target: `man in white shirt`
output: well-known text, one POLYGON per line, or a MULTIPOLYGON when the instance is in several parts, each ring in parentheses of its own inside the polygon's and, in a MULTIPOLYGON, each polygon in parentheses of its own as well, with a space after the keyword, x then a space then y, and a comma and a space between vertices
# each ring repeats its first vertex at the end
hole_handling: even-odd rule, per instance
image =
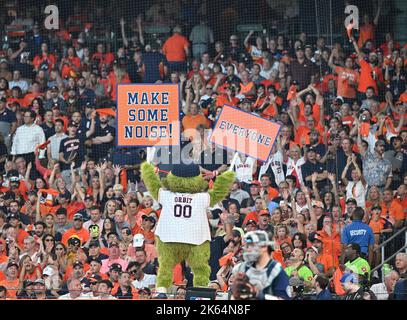
POLYGON ((56 133, 49 138, 50 143, 47 147, 47 151, 48 159, 53 159, 58 161, 59 159, 59 151, 60 143, 64 138, 69 137, 63 132, 64 126, 64 121, 60 119, 56 119, 54 128, 56 133))
POLYGON ((61 296, 57 299, 64 300, 74 300, 89 299, 88 295, 82 293, 82 287, 81 283, 79 279, 73 278, 75 279, 68 280, 68 287, 69 293, 61 296))
POLYGON ((376 296, 378 300, 388 300, 390 294, 393 293, 396 282, 398 281, 400 277, 397 271, 390 271, 384 278, 384 283, 378 283, 371 286, 371 290, 376 296))
POLYGON ((13 155, 13 162, 17 156, 23 156, 28 164, 30 162, 35 163, 35 158, 34 151, 36 146, 45 142, 45 135, 43 129, 39 126, 34 123, 36 116, 35 111, 24 111, 24 125, 17 128, 13 141, 11 151, 11 155, 13 155))
POLYGON ((145 274, 143 271, 141 264, 137 263, 138 262, 133 262, 132 266, 134 269, 133 273, 135 277, 135 279, 132 283, 132 284, 136 289, 140 289, 146 287, 151 288, 155 288, 156 284, 156 275, 149 274, 145 274))
POLYGON ((11 89, 16 86, 21 88, 23 94, 25 94, 27 91, 29 87, 27 81, 23 80, 21 80, 21 74, 19 70, 14 70, 13 75, 13 79, 9 84, 9 88, 11 89))

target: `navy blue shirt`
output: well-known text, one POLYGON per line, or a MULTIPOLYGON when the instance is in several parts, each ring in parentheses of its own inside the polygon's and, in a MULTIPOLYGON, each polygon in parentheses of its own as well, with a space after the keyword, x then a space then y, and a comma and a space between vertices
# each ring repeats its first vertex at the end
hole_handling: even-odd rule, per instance
POLYGON ((158 52, 146 52, 143 56, 143 60, 145 68, 145 71, 143 81, 145 83, 154 83, 159 80, 162 80, 159 67, 161 63, 165 65, 169 64, 168 63, 165 56, 162 54, 158 52))
POLYGON ((96 99, 96 95, 93 90, 86 88, 85 89, 81 95, 78 90, 77 94, 78 96, 78 100, 77 102, 80 107, 84 107, 87 103, 91 103, 91 104, 95 103, 96 99))
POLYGON ((341 242, 346 245, 348 244, 355 243, 359 244, 362 253, 367 254, 368 252, 368 246, 374 244, 374 235, 372 229, 366 224, 359 220, 360 221, 354 221, 349 225, 344 228, 342 233, 341 242))
MULTIPOLYGON (((326 169, 325 165, 321 163, 317 162, 315 164, 310 162, 311 161, 307 161, 304 165, 301 166, 301 170, 303 178, 305 183, 307 187, 312 187, 312 182, 310 181, 305 181, 306 178, 310 176, 315 172, 319 174, 323 173, 326 169)), ((325 178, 324 180, 318 181, 317 184, 318 189, 321 189, 328 184, 325 178)))
MULTIPOLYGON (((71 154, 75 156, 73 161, 75 162, 75 168, 79 168, 84 160, 86 151, 83 139, 79 135, 74 137, 68 137, 61 140, 59 149, 59 153, 63 153, 65 159, 67 161, 71 154)), ((70 169, 70 164, 60 163, 62 171, 70 169)))

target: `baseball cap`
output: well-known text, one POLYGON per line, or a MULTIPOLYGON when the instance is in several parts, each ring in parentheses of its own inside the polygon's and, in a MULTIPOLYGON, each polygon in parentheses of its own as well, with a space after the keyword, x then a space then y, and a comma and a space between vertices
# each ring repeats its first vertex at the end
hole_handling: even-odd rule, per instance
POLYGON ((315 207, 315 206, 317 207, 324 208, 324 206, 322 202, 323 201, 312 200, 312 206, 315 207))
POLYGON ((58 87, 54 85, 54 87, 53 85, 50 89, 51 91, 55 91, 58 90, 58 87))
POLYGON ((242 238, 244 237, 244 233, 243 229, 238 227, 234 227, 233 230, 233 235, 234 237, 239 236, 242 238))
POLYGON ((46 276, 50 276, 54 275, 54 271, 52 267, 48 266, 44 268, 43 272, 43 276, 46 275, 46 276))
POLYGON ((89 278, 89 281, 92 282, 98 282, 102 280, 102 277, 100 275, 96 274, 92 274, 89 278))
POLYGON ((25 288, 29 286, 33 285, 33 281, 29 279, 27 279, 23 281, 23 288, 25 288))
POLYGON ((52 109, 60 109, 60 106, 58 102, 57 102, 53 103, 53 104, 51 108, 52 109))
POLYGON ((68 245, 80 245, 81 243, 81 241, 77 235, 75 235, 71 236, 68 240, 68 245))
POLYGON ((260 216, 264 215, 268 215, 269 217, 270 213, 268 209, 262 209, 264 210, 260 210, 259 215, 260 216))
POLYGON ((156 219, 152 216, 148 215, 142 215, 142 219, 144 220, 148 220, 153 223, 156 223, 156 219))
POLYGON ((246 225, 256 225, 257 227, 257 222, 255 220, 251 219, 247 221, 246 225))
POLYGON ((316 151, 315 147, 311 146, 308 148, 308 153, 311 152, 316 152, 316 151))
POLYGON ((83 267, 83 263, 80 261, 78 260, 73 263, 73 268, 75 268, 77 266, 83 267))
POLYGON ((109 271, 113 271, 122 272, 122 267, 121 265, 117 263, 113 263, 109 268, 109 271))
POLYGON ((73 220, 82 220, 83 222, 83 218, 82 214, 78 213, 76 213, 75 215, 74 213, 73 220))
POLYGON ((375 210, 379 210, 382 211, 382 207, 379 205, 374 205, 373 207, 372 205, 371 211, 375 210))
POLYGON ((7 269, 13 266, 17 267, 18 270, 19 266, 15 261, 12 261, 8 263, 6 269, 7 269))
POLYGON ((135 236, 134 234, 133 241, 133 247, 142 247, 144 243, 144 241, 145 239, 143 234, 136 234, 135 236))
POLYGON ((297 51, 304 51, 305 50, 304 46, 301 45, 297 47, 296 50, 297 51))
POLYGON ((11 219, 15 219, 20 220, 20 214, 16 213, 11 213, 8 217, 9 222, 11 219))
POLYGON ((85 106, 85 107, 90 108, 95 108, 95 105, 93 103, 89 102, 87 102, 85 106))
POLYGON ((385 145, 385 141, 379 139, 379 140, 376 141, 375 146, 376 147, 380 145, 384 145, 383 146, 385 145))
POLYGON ((355 204, 356 206, 357 203, 355 199, 353 198, 349 198, 346 200, 346 204, 350 203, 351 202, 355 204))
POLYGON ((337 96, 334 101, 336 103, 340 104, 344 104, 344 100, 342 96, 337 96))
POLYGON ((340 281, 342 284, 347 282, 358 283, 358 280, 356 274, 352 273, 345 273, 340 280, 340 281))
POLYGON ((89 200, 94 201, 94 197, 91 195, 86 195, 84 199, 85 201, 89 200))
POLYGON ((41 279, 36 279, 33 283, 34 285, 39 284, 44 285, 45 287, 45 283, 44 279, 43 279, 39 278, 41 279))
POLYGON ((18 182, 20 180, 19 177, 19 172, 16 170, 11 170, 7 173, 7 177, 10 178, 18 178, 18 182))
POLYGON ((151 289, 147 287, 144 287, 138 290, 139 295, 140 294, 147 294, 147 295, 151 294, 151 289))
POLYGON ((75 121, 71 121, 68 123, 68 127, 78 127, 78 125, 75 121))
POLYGON ((100 263, 98 264, 102 265, 102 260, 100 258, 92 257, 91 257, 89 261, 89 263, 93 262, 100 263))
POLYGON ((255 180, 251 181, 249 185, 252 186, 252 185, 261 186, 261 184, 258 180, 255 180))

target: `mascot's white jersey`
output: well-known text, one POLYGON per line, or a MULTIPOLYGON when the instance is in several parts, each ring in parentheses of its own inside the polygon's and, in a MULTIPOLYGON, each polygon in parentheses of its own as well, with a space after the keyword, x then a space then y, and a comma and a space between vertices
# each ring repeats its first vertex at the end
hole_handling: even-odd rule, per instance
POLYGON ((168 242, 185 243, 199 245, 206 241, 211 241, 210 230, 206 211, 210 204, 210 197, 209 193, 197 193, 193 194, 181 193, 176 193, 160 188, 158 195, 158 202, 162 205, 162 209, 155 233, 163 242, 168 242))

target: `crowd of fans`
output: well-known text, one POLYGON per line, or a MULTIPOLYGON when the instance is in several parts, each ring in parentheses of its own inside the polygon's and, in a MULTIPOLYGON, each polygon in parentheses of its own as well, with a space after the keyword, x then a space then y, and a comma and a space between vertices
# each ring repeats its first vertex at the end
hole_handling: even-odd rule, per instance
MULTIPOLYGON (((379 245, 398 232, 385 246, 384 255, 390 257, 405 244, 407 193, 406 67, 407 47, 386 34, 384 43, 376 43, 375 29, 381 6, 374 22, 366 15, 359 33, 345 49, 339 42, 329 47, 323 37, 312 43, 304 32, 294 39, 251 31, 243 36, 232 33, 228 43, 218 42, 204 16, 187 36, 177 24, 166 39, 148 38, 143 30, 145 22, 141 14, 132 21, 120 20, 122 44, 114 53, 102 42, 88 47, 86 38, 92 26, 87 23, 86 15, 70 17, 80 32, 70 34, 64 26, 56 35, 35 24, 26 37, 0 54, 0 299, 115 299, 184 298, 194 279, 187 261, 175 267, 173 289, 166 295, 156 292, 157 257, 154 232, 160 213, 160 205, 149 195, 140 179, 139 167, 152 150, 128 150, 115 147, 115 104, 117 83, 179 83, 182 97, 182 147, 190 150, 188 155, 199 164, 207 181, 214 181, 217 175, 231 167, 238 175, 228 197, 207 213, 213 233, 210 261, 211 273, 209 287, 216 289, 218 299, 267 299, 271 296, 289 299, 407 299, 407 256, 405 249, 381 267, 382 253, 379 245), (207 142, 210 131, 224 105, 230 105, 280 124, 281 130, 269 159, 264 163, 243 155, 235 155, 207 142), (273 279, 272 267, 282 268, 287 281, 273 279), (263 278, 250 271, 248 261, 268 273, 263 278)), ((181 150, 158 148, 151 159, 164 171, 171 169, 171 157, 166 163, 163 158, 181 150)))

